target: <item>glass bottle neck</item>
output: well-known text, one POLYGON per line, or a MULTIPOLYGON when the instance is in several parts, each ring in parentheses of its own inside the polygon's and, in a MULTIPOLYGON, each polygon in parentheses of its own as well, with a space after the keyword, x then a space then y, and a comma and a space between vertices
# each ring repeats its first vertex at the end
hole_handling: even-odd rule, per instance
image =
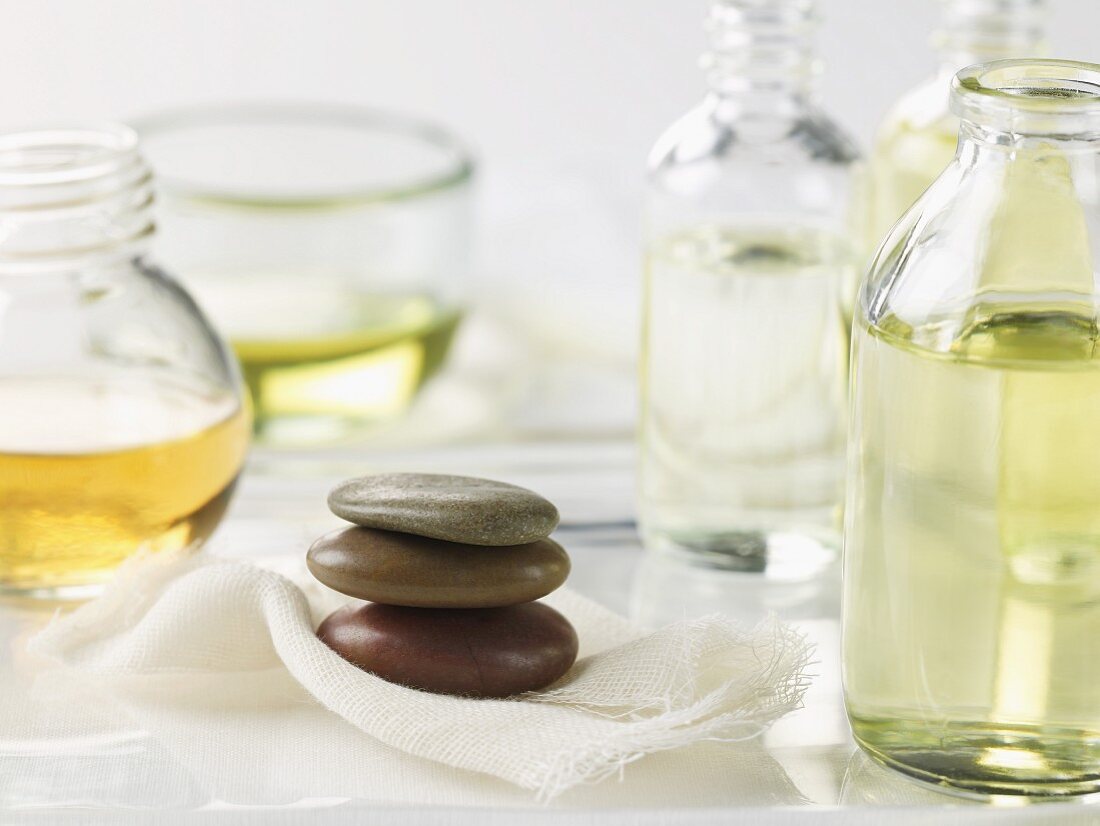
MULTIPOLYGON (((951 110, 960 120, 958 159, 965 168, 991 161, 991 168, 1007 163, 1014 168, 1033 167, 1047 176, 1046 180, 1079 181, 1092 198, 1100 197, 1095 181, 1100 180, 1100 66, 1069 61, 1033 59, 1015 59, 971 66, 959 72, 952 83, 951 110)), ((1037 170, 1033 178, 1043 177, 1037 170)))
POLYGON ((1046 0, 941 0, 940 24, 933 36, 932 41, 940 61, 940 73, 949 77, 966 66, 1000 59, 1039 56, 1045 53, 1045 31, 1047 20, 1046 0))
POLYGON ((1039 135, 1013 132, 1009 129, 972 121, 964 120, 960 123, 958 155, 965 163, 993 157, 1027 158, 1032 161, 1038 161, 1044 158, 1057 158, 1074 165, 1085 164, 1094 165, 1100 161, 1100 142, 1094 139, 1070 136, 1039 135))
POLYGON ((23 272, 58 272, 78 268, 92 261, 139 255, 153 232, 153 196, 151 171, 137 152, 137 136, 126 127, 108 127, 99 129, 64 129, 0 134, 0 272, 7 274, 23 272))
POLYGON ((715 0, 706 23, 711 47, 702 60, 710 91, 709 101, 718 117, 734 117, 745 114, 790 114, 803 108, 812 101, 821 67, 815 51, 814 36, 818 21, 813 0, 778 0, 764 4, 756 0, 715 0))

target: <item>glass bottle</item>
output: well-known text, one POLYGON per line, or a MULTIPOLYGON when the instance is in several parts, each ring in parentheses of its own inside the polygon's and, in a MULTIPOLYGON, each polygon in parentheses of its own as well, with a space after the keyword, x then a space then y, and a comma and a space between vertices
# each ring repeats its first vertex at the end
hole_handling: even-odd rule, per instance
POLYGON ((709 21, 711 49, 705 60, 710 89, 703 103, 672 126, 658 141, 651 156, 648 186, 644 312, 641 359, 639 523, 646 547, 686 554, 704 564, 795 578, 811 574, 835 555, 842 490, 847 360, 846 296, 855 279, 853 232, 858 153, 852 141, 816 106, 814 88, 819 65, 814 55, 815 8, 810 0, 722 0, 713 4, 709 21))
POLYGON ((885 234, 954 157, 959 127, 958 119, 949 109, 948 94, 951 80, 957 71, 972 64, 1006 58, 1039 56, 1045 52, 1044 41, 1047 18, 1046 0, 940 0, 940 25, 932 39, 939 61, 935 75, 901 97, 884 119, 878 131, 871 156, 871 194, 867 247, 872 252, 885 234))
POLYGON ((958 151, 950 165, 887 236, 861 290, 853 332, 853 375, 844 582, 844 677, 848 712, 856 739, 875 759, 915 777, 964 793, 1062 795, 1100 791, 1100 426, 1100 360, 1096 253, 1100 246, 1100 65, 1034 59, 992 62, 961 71, 952 86, 952 109, 961 120, 958 151))
POLYGON ((18 132, 0 135, 0 592, 59 597, 87 595, 121 560, 137 552, 196 547, 218 524, 245 456, 250 430, 236 365, 187 293, 146 257, 153 234, 151 174, 138 153, 135 133, 123 127, 18 132))

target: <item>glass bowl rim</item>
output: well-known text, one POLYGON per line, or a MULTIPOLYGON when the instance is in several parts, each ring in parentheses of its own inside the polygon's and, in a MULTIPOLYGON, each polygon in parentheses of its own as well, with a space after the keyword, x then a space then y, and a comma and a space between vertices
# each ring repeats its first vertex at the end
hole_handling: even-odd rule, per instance
POLYGON ((186 179, 163 173, 154 164, 152 172, 167 196, 207 205, 256 209, 298 209, 341 208, 421 197, 460 187, 472 179, 477 165, 473 153, 451 131, 435 123, 395 111, 349 104, 250 101, 175 108, 130 121, 142 145, 172 131, 197 127, 229 125, 277 125, 289 123, 320 126, 332 125, 385 134, 426 145, 451 157, 442 172, 410 178, 399 185, 363 186, 318 194, 287 195, 251 193, 242 188, 223 188, 188 183, 186 179))

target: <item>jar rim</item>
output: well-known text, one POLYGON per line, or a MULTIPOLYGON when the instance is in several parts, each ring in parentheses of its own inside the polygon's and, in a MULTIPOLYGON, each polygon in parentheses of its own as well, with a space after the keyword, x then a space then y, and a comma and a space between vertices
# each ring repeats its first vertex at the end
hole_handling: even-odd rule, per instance
POLYGON ((152 176, 140 154, 138 136, 133 129, 120 124, 82 125, 0 132, 0 216, 5 224, 0 243, 0 269, 5 274, 27 271, 56 270, 77 261, 134 254, 154 232, 152 176))
POLYGON ((951 109, 962 119, 1003 131, 1024 134, 1071 135, 1100 132, 1100 64, 1066 60, 1030 58, 1015 58, 981 63, 966 67, 957 73, 952 82, 951 109))
POLYGON ((133 121, 145 155, 156 172, 159 188, 167 196, 212 206, 270 209, 300 209, 337 208, 420 197, 459 187, 472 178, 476 165, 473 155, 453 133, 431 122, 385 110, 337 104, 266 102, 246 102, 182 108, 153 115, 133 121), (395 181, 377 183, 358 181, 347 185, 280 190, 274 182, 245 184, 212 174, 204 180, 199 174, 174 171, 169 163, 158 163, 158 143, 171 137, 183 141, 189 131, 193 135, 207 129, 247 129, 276 131, 281 128, 311 130, 339 129, 360 137, 381 136, 436 152, 438 160, 434 167, 395 181))
POLYGON ((0 132, 0 187, 35 187, 77 184, 116 174, 121 168, 134 164, 138 146, 138 135, 133 129, 123 124, 108 123, 97 125, 81 125, 15 130, 0 132))

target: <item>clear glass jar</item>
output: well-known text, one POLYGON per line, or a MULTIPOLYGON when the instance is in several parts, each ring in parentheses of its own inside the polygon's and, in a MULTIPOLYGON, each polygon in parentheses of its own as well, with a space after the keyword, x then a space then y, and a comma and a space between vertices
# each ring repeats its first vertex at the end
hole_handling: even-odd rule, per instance
POLYGON ((836 554, 843 483, 847 358, 846 300, 854 289, 858 152, 853 143, 815 103, 814 6, 807 0, 724 0, 713 5, 710 17, 711 50, 706 60, 711 91, 702 104, 672 126, 657 143, 650 160, 641 385, 639 522, 646 547, 682 553, 705 564, 796 578, 813 573, 836 554))
POLYGON ((844 673, 847 707, 856 739, 874 758, 913 777, 971 794, 1064 795, 1100 792, 1100 429, 1100 361, 1096 256, 1100 248, 1100 66, 1060 61, 1012 60, 974 66, 959 73, 952 87, 952 109, 962 122, 955 159, 886 238, 861 292, 853 335, 853 378, 844 574, 844 673))
POLYGON ((151 173, 138 153, 136 134, 123 127, 7 133, 0 136, 0 592, 52 596, 80 596, 108 576, 117 564, 135 552, 195 548, 210 534, 222 516, 247 452, 249 426, 236 364, 192 300, 171 277, 148 261, 147 250, 153 235, 151 173))
POLYGON ((469 258, 470 199, 473 162, 464 147, 442 129, 395 115, 342 106, 257 104, 187 110, 146 119, 138 124, 144 150, 158 176, 158 246, 230 341, 240 360, 253 405, 257 435, 268 443, 315 443, 342 439, 402 413, 425 381, 441 368, 461 317, 469 258))
POLYGON ((871 156, 871 195, 867 247, 871 253, 889 230, 955 156, 959 125, 958 118, 950 111, 948 90, 955 73, 966 66, 998 59, 1036 57, 1045 53, 1044 37, 1048 16, 1046 0, 940 0, 940 24, 933 38, 939 64, 933 76, 902 96, 887 114, 878 130, 871 156))

